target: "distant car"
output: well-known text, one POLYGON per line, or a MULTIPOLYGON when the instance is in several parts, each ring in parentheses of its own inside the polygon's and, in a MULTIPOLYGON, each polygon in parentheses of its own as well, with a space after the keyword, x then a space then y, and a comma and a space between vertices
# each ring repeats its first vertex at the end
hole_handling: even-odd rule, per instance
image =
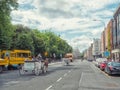
POLYGON ((92 59, 88 59, 89 63, 90 62, 94 61, 92 59))
POLYGON ((104 70, 107 64, 107 62, 105 61, 103 62, 101 62, 100 65, 100 69, 103 70, 104 70))
POLYGON ((105 72, 109 74, 109 75, 116 74, 120 74, 120 62, 109 62, 106 64, 105 71, 105 72))

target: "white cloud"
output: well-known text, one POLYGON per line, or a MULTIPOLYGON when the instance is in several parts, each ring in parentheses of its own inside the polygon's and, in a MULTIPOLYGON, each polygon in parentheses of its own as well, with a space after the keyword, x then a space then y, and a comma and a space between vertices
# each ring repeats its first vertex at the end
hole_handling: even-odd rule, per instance
POLYGON ((32 0, 18 0, 18 3, 21 4, 30 4, 34 1, 32 0))
POLYGON ((82 41, 78 43, 75 43, 80 46, 78 47, 84 48, 84 44, 86 48, 91 42, 91 38, 97 37, 101 35, 100 34, 104 27, 103 23, 99 21, 97 22, 93 21, 93 19, 97 19, 102 21, 107 25, 108 22, 113 15, 113 14, 118 6, 117 6, 119 1, 120 0, 18 0, 19 4, 24 6, 25 7, 20 7, 17 11, 13 11, 11 14, 13 23, 16 24, 16 23, 25 25, 29 27, 36 28, 40 30, 43 29, 47 29, 51 28, 57 32, 64 32, 62 31, 66 32, 64 33, 60 36, 69 42, 69 43, 74 44, 74 40, 78 39, 82 41), (23 8, 28 6, 31 5, 33 8, 26 10, 23 8), (110 8, 106 7, 113 4, 115 4, 117 5, 112 8, 110 8), (76 35, 75 37, 75 34, 79 34, 81 35, 76 35), (68 36, 70 37, 71 34, 71 38, 68 38, 68 36), (74 38, 71 40, 69 39, 74 38))
POLYGON ((92 38, 87 37, 86 35, 81 35, 83 36, 76 37, 69 41, 68 41, 71 46, 73 46, 73 48, 77 47, 81 50, 79 51, 82 51, 88 47, 90 46, 93 41, 92 42, 92 38))

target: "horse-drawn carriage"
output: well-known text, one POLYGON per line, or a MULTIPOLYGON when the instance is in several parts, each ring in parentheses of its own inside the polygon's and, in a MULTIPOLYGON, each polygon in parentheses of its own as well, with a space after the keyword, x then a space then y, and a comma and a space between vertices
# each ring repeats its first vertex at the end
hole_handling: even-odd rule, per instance
POLYGON ((22 75, 23 75, 28 72, 34 73, 36 75, 40 75, 40 73, 45 73, 46 71, 46 67, 44 63, 44 61, 25 61, 23 65, 22 64, 19 70, 19 74, 22 75))
POLYGON ((65 65, 69 65, 70 63, 70 62, 69 58, 63 58, 63 61, 65 65))

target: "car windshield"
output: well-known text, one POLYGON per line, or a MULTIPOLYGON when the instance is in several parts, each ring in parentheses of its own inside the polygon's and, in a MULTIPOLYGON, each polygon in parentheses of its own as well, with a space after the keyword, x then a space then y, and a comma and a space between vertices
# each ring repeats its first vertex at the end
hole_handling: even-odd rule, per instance
POLYGON ((116 66, 120 67, 120 63, 116 62, 112 63, 112 65, 118 67, 116 66))

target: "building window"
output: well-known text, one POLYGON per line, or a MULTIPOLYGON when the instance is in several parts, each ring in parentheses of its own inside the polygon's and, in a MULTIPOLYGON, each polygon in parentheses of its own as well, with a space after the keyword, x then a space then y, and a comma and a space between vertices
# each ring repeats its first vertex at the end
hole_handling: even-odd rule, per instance
POLYGON ((115 49, 116 36, 116 35, 115 32, 116 34, 115 30, 116 32, 115 23, 116 21, 114 17, 113 26, 113 49, 115 49))
POLYGON ((118 35, 117 34, 118 37, 118 41, 120 46, 120 12, 119 14, 119 24, 118 35))

